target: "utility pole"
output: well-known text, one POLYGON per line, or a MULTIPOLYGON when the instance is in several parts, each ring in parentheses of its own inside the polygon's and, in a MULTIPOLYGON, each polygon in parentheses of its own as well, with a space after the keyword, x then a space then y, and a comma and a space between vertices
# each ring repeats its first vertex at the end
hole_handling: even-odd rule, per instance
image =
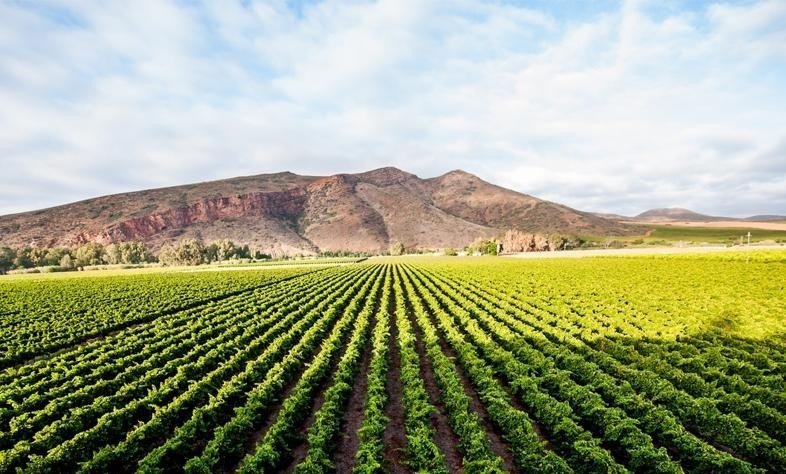
POLYGON ((750 241, 751 235, 750 230, 747 234, 748 243, 747 241, 748 246, 750 246, 750 241))

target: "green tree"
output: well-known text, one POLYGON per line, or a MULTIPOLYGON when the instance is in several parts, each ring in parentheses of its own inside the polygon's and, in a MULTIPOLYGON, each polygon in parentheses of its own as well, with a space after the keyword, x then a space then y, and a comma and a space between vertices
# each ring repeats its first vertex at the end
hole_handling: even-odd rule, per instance
POLYGON ((16 256, 16 252, 12 249, 8 247, 0 247, 0 274, 3 274, 9 270, 13 268, 13 263, 16 256))
POLYGON ((45 260, 46 254, 48 249, 39 247, 34 247, 26 249, 29 259, 32 266, 35 267, 46 265, 45 260))
POLYGON ((446 256, 455 256, 457 255, 457 251, 453 248, 452 247, 448 247, 443 250, 443 254, 446 256))
POLYGON ((13 266, 16 268, 30 268, 34 266, 34 265, 30 258, 30 248, 16 249, 15 256, 13 262, 13 266))
POLYGON ((143 242, 124 242, 118 245, 120 256, 120 263, 129 264, 138 264, 152 261, 152 256, 148 250, 146 244, 143 242))
POLYGON ((404 252, 404 247, 402 243, 398 241, 392 241, 389 246, 389 255, 394 256, 399 256, 403 254, 404 252))
POLYGON ((103 260, 108 264, 112 265, 121 263, 121 254, 120 249, 118 244, 113 243, 108 245, 104 249, 103 260))
POLYGON ((177 251, 175 246, 171 244, 164 244, 160 249, 158 255, 158 259, 161 264, 167 266, 172 266, 178 264, 177 255, 177 251))
POLYGON ((252 252, 248 245, 244 245, 236 248, 234 257, 240 259, 252 258, 252 252))
POLYGON ((61 267, 68 268, 73 268, 73 260, 70 254, 66 253, 67 254, 63 255, 59 262, 58 262, 61 267))
POLYGON ((468 246, 468 250, 471 254, 476 252, 482 255, 497 255, 498 251, 498 242, 495 240, 491 240, 478 237, 468 246))
POLYGON ((103 245, 93 242, 89 242, 77 248, 74 252, 75 265, 79 267, 91 265, 98 265, 102 263, 103 249, 103 245))
POLYGON ((220 239, 222 240, 217 240, 212 243, 209 248, 209 253, 212 261, 224 261, 236 257, 238 250, 233 242, 227 239, 220 239))
POLYGON ((191 238, 180 241, 176 249, 176 258, 178 263, 184 265, 198 265, 203 263, 205 250, 203 245, 198 240, 191 238))
POLYGON ((68 254, 68 250, 63 248, 51 248, 47 250, 43 260, 42 264, 50 266, 60 265, 60 262, 63 257, 68 254))

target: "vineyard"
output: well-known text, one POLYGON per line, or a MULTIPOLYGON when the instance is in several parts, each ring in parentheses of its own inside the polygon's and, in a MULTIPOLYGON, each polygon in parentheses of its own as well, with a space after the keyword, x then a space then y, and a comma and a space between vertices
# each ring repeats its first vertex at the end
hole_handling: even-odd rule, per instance
POLYGON ((606 473, 610 472, 711 473, 786 472, 786 252, 745 255, 522 260, 498 258, 385 258, 341 265, 255 270, 0 280, 0 472, 60 473, 67 472, 101 473, 416 472, 442 473, 547 472, 606 473))

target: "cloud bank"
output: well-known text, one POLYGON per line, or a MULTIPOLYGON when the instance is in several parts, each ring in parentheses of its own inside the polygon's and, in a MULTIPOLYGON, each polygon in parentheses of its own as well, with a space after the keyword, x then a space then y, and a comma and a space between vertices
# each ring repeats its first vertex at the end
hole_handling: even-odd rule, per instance
POLYGON ((305 174, 353 172, 391 165, 428 177, 459 167, 498 184, 585 210, 634 214, 651 207, 679 206, 719 215, 786 213, 786 2, 779 0, 694 5, 688 2, 529 2, 525 3, 409 0, 293 2, 150 2, 3 2, 0 11, 0 214, 30 210, 103 194, 251 174, 288 170, 305 174))

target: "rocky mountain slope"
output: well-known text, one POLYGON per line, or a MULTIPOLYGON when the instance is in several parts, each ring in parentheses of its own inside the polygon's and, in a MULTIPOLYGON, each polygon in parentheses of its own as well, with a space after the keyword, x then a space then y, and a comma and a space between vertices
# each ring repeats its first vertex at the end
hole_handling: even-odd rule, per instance
POLYGON ((224 237, 271 254, 292 254, 331 250, 375 251, 384 249, 395 239, 409 248, 461 247, 478 237, 492 237, 507 229, 519 229, 532 232, 607 235, 636 234, 640 229, 490 184, 471 174, 458 170, 426 180, 395 168, 382 168, 364 173, 321 177, 296 175, 289 172, 245 177, 105 196, 37 211, 0 216, 0 244, 12 246, 72 246, 91 241, 106 243, 134 240, 144 241, 154 250, 165 243, 194 236, 207 241, 224 237))

